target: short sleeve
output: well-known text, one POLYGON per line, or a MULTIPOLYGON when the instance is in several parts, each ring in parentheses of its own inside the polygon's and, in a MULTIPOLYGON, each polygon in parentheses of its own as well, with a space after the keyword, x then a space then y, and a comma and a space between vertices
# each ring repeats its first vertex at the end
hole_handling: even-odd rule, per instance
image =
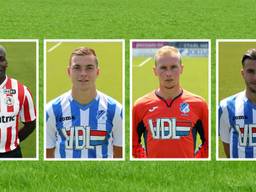
POLYGON ((46 111, 46 148, 54 148, 56 145, 56 124, 55 117, 53 111, 53 110, 50 104, 47 104, 46 111))
POLYGON ((218 117, 219 119, 219 132, 221 140, 225 143, 230 143, 230 126, 228 113, 227 106, 225 101, 222 101, 219 107, 218 117))
POLYGON ((123 131, 122 120, 123 122, 122 106, 118 103, 117 102, 115 113, 113 120, 113 126, 112 130, 113 134, 113 144, 114 146, 118 146, 122 147, 123 145, 123 131))
POLYGON ((21 109, 20 114, 20 118, 21 122, 30 122, 35 120, 36 118, 36 112, 33 101, 32 96, 28 88, 24 86, 24 99, 21 109))

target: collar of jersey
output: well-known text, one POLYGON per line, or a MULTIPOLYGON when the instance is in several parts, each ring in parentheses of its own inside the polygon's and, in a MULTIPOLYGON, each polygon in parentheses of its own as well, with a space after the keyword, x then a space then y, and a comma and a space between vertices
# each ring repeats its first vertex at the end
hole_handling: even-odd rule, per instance
POLYGON ((256 105, 251 102, 247 97, 246 95, 246 91, 241 92, 244 94, 245 102, 248 102, 251 107, 255 109, 256 109, 256 105))
POLYGON ((86 110, 87 109, 91 106, 97 103, 99 98, 99 95, 97 91, 97 94, 95 98, 90 102, 88 104, 84 104, 86 105, 80 103, 73 98, 71 94, 70 95, 70 101, 71 103, 76 105, 77 106, 82 110, 86 110))
POLYGON ((5 85, 7 81, 8 78, 7 75, 5 79, 0 86, 0 89, 2 89, 5 85))
POLYGON ((157 94, 157 90, 155 90, 155 95, 167 105, 167 107, 171 107, 172 103, 177 99, 183 94, 183 88, 181 92, 181 93, 175 97, 170 101, 169 102, 171 103, 168 103, 168 101, 164 99, 164 98, 157 94))

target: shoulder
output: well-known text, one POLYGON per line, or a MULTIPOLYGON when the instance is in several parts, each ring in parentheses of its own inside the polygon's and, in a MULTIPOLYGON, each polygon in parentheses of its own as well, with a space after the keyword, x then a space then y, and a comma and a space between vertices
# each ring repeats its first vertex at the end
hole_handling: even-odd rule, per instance
POLYGON ((134 103, 134 108, 141 107, 143 107, 151 104, 156 101, 157 98, 155 94, 155 91, 151 91, 153 92, 150 92, 143 96, 137 99, 134 103))
POLYGON ((122 107, 121 103, 120 103, 115 99, 114 98, 99 91, 97 91, 97 92, 99 99, 100 104, 110 106, 108 107, 113 107, 121 109, 122 107))
POLYGON ((71 94, 70 95, 70 91, 67 92, 57 97, 50 101, 46 104, 46 111, 48 111, 55 106, 61 105, 62 103, 67 102, 71 94))
POLYGON ((186 90, 183 90, 182 96, 181 96, 184 101, 186 101, 198 104, 206 104, 207 106, 207 103, 204 98, 200 96, 190 92, 186 90))
POLYGON ((238 99, 242 100, 240 101, 244 100, 245 96, 245 92, 243 91, 238 93, 225 98, 220 101, 220 107, 222 108, 226 108, 231 106, 232 105, 234 106, 235 105, 235 101, 238 99))

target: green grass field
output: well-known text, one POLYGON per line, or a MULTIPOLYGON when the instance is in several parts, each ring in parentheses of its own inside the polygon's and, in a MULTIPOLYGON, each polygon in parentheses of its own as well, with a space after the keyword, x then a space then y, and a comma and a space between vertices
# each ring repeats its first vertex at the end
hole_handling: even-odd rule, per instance
MULTIPOLYGON (((6 48, 7 54, 8 66, 7 71, 7 75, 12 78, 16 79, 23 84, 27 86, 30 90, 33 96, 34 104, 36 106, 37 97, 36 92, 36 43, 34 42, 1 42, 0 40, 0 44, 4 46, 6 48)), ((23 153, 23 157, 28 158, 35 158, 36 156, 36 131, 34 131, 28 138, 21 143, 22 153, 23 153)), ((24 126, 22 125, 24 124, 20 123, 20 127, 24 126)))
MULTIPOLYGON (((256 47, 256 42, 220 42, 219 45, 219 97, 219 101, 227 97, 235 94, 245 89, 244 81, 242 77, 240 72, 242 67, 241 61, 243 55, 248 49, 256 47)), ((224 153, 224 150, 220 138, 219 141, 219 157, 224 158, 226 157, 224 153)))
POLYGON ((40 160, 32 162, 0 162, 1 171, 0 182, 1 191, 109 191, 207 191, 253 191, 256 186, 254 179, 256 168, 253 162, 224 162, 215 160, 215 125, 215 105, 216 87, 215 69, 216 65, 215 58, 215 40, 223 38, 256 38, 255 25, 255 0, 240 0, 234 1, 228 0, 224 1, 196 0, 192 2, 188 0, 176 1, 171 0, 147 1, 126 0, 122 1, 112 0, 107 1, 99 0, 79 0, 69 1, 65 0, 55 1, 10 0, 1 2, 0 10, 1 14, 1 23, 0 38, 40 38, 40 59, 39 86, 40 141, 40 160), (211 93, 212 121, 212 160, 205 162, 134 162, 128 161, 129 155, 129 135, 126 135, 126 161, 116 162, 43 162, 43 102, 44 98, 43 89, 43 38, 68 39, 108 39, 121 38, 126 39, 125 64, 126 76, 125 74, 126 133, 129 128, 129 89, 129 39, 171 39, 192 39, 196 38, 211 39, 211 59, 211 81, 212 89, 211 93))

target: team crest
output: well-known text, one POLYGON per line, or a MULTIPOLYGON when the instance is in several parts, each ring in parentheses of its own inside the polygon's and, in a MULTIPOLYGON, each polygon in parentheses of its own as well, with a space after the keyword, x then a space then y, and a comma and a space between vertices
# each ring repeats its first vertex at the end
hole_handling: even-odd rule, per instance
POLYGON ((190 112, 190 107, 188 103, 181 103, 180 106, 180 111, 185 114, 189 112, 190 112))
POLYGON ((96 119, 97 118, 98 119, 102 118, 105 113, 105 111, 104 110, 101 110, 97 111, 96 119))
POLYGON ((13 106, 14 104, 14 100, 12 96, 8 96, 5 98, 5 102, 7 106, 13 106))

